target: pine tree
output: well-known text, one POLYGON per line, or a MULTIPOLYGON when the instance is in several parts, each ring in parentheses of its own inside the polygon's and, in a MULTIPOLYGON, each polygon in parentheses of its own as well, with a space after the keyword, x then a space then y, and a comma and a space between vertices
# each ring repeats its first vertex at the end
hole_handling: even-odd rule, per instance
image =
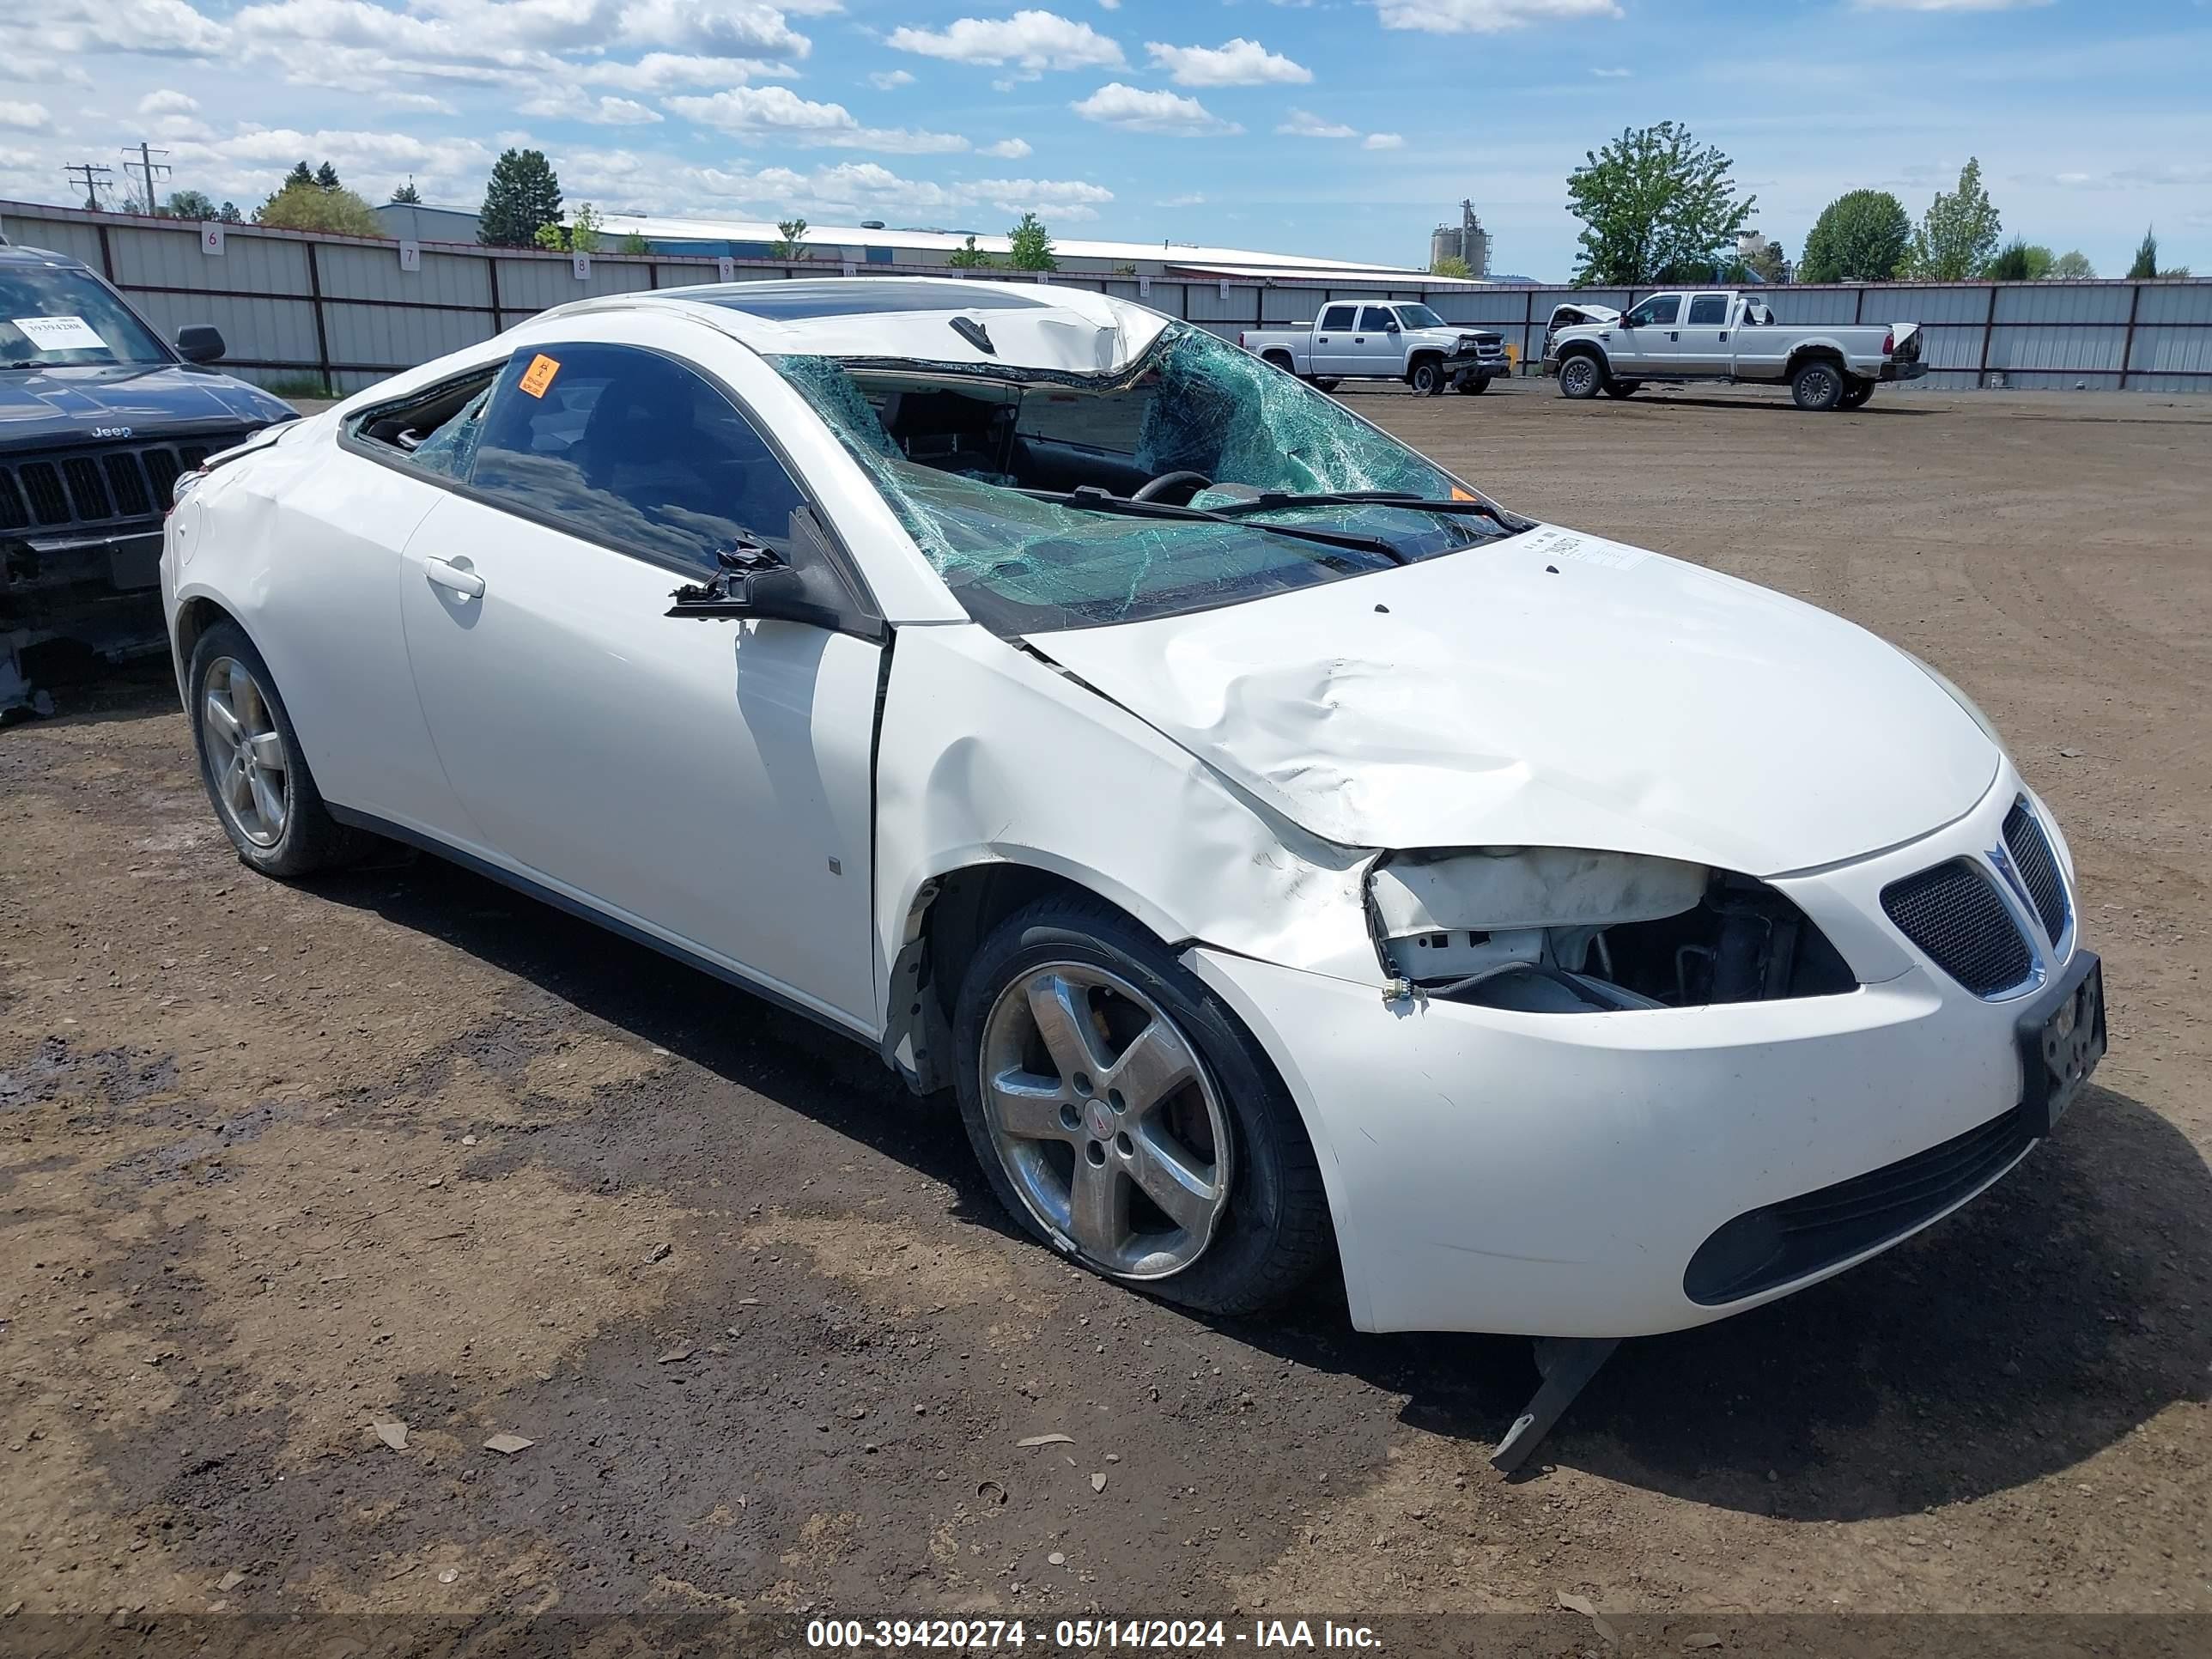
POLYGON ((313 181, 318 187, 326 190, 336 190, 343 187, 340 178, 332 163, 326 159, 314 173, 313 181))
POLYGON ((2155 278, 2160 273, 2157 268, 2158 243, 2153 228, 2147 228, 2145 235, 2138 247, 2127 275, 2130 279, 2139 280, 2155 278))
POLYGON ((947 262, 950 266, 957 269, 977 269, 990 268, 994 263, 991 254, 979 247, 975 235, 969 234, 963 245, 951 253, 947 262))
POLYGON ((559 182, 541 150, 509 149, 501 153, 492 172, 479 217, 479 241, 485 246, 532 246, 539 228, 561 221, 562 200, 559 182))
POLYGON ((280 186, 280 191, 295 185, 313 185, 316 181, 316 174, 304 159, 297 162, 287 175, 280 186))
POLYGON ((394 190, 391 198, 392 203, 416 204, 421 203, 422 198, 410 175, 404 184, 394 190))

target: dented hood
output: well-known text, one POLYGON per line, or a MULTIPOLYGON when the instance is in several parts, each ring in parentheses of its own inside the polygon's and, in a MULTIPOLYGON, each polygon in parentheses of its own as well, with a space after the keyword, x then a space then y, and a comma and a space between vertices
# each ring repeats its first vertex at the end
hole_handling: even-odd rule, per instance
POLYGON ((1485 844, 1560 845, 1649 853, 1765 876, 1846 860, 1908 841, 1961 816, 1988 790, 2001 756, 1974 720, 1917 664, 1860 627, 1775 592, 1685 562, 1553 526, 1482 549, 1197 614, 1030 636, 1035 647, 1308 831, 1345 845, 1401 848, 1485 844))

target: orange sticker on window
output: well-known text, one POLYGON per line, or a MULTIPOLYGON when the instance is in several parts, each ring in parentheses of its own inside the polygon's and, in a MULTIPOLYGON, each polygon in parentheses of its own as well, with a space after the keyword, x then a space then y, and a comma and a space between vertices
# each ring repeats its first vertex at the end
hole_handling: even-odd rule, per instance
POLYGON ((1478 498, 1471 493, 1455 485, 1450 489, 1450 499, 1456 501, 1474 501, 1478 498))
POLYGON ((556 360, 541 354, 535 356, 520 379, 519 385, 521 391, 533 398, 543 398, 560 368, 556 360))

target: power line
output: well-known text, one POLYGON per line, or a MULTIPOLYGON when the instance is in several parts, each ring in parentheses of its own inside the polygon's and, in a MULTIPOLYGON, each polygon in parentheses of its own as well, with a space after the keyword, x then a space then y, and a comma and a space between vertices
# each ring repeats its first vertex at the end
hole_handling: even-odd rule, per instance
MULTIPOLYGON (((149 216, 158 212, 155 192, 155 180, 157 175, 167 176, 173 171, 167 165, 153 162, 151 156, 155 154, 165 155, 171 153, 165 149, 156 150, 143 141, 135 148, 139 159, 136 167, 143 178, 145 192, 145 208, 149 216)), ((133 171, 132 164, 126 160, 124 169, 127 173, 133 171)), ((127 158, 133 151, 126 146, 123 153, 127 158)))
POLYGON ((104 187, 112 170, 106 166, 85 162, 64 167, 64 171, 74 179, 81 177, 85 194, 86 208, 97 211, 100 205, 98 194, 100 188, 104 187))

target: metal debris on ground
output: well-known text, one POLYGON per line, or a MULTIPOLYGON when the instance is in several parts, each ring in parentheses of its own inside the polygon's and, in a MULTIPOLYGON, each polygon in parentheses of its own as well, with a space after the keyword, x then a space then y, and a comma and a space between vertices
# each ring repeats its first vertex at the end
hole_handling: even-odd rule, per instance
POLYGON ((483 1443, 484 1448, 505 1455, 514 1455, 533 1445, 534 1440, 515 1434, 504 1431, 495 1435, 483 1443))

